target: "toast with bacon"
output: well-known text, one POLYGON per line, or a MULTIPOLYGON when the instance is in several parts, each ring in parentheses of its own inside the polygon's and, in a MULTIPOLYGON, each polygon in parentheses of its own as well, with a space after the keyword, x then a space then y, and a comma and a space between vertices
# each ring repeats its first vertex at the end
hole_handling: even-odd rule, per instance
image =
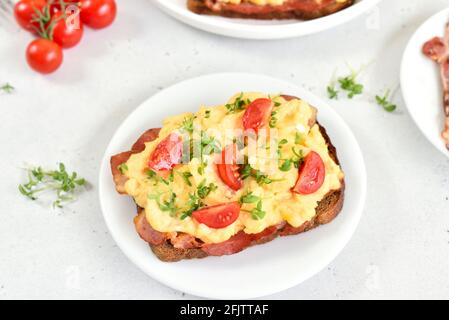
MULTIPOLYGON (((286 223, 271 227, 258 234, 247 234, 242 231, 238 233, 225 242, 214 244, 205 244, 187 234, 179 233, 175 235, 171 234, 163 234, 153 229, 146 220, 144 211, 138 207, 138 214, 134 220, 137 231, 142 239, 148 242, 154 254, 161 260, 167 262, 175 262, 186 259, 204 258, 210 256, 218 256, 231 255, 239 252, 251 246, 262 244, 272 241, 278 237, 296 235, 309 231, 321 225, 327 224, 333 221, 339 214, 343 206, 345 186, 343 182, 341 189, 331 191, 320 201, 316 210, 316 215, 312 220, 305 223, 302 226, 295 228, 286 223)), ((327 142, 331 156, 336 163, 339 163, 335 147, 332 144, 324 128, 320 126, 320 130, 327 142)))
MULTIPOLYGON (((341 211, 344 201, 345 184, 342 180, 340 189, 329 191, 318 204, 315 216, 311 220, 296 228, 285 222, 269 227, 257 234, 249 234, 241 231, 222 243, 205 243, 191 235, 181 232, 159 232, 152 227, 147 220, 144 209, 137 206, 137 215, 134 219, 135 228, 140 237, 149 244, 155 255, 162 261, 173 262, 185 259, 202 258, 209 256, 219 256, 235 254, 251 246, 265 243, 271 241, 280 236, 296 235, 308 231, 321 225, 331 223, 341 211)), ((127 179, 119 170, 119 165, 127 161, 131 155, 141 152, 145 149, 145 143, 157 139, 160 129, 150 129, 144 133, 132 147, 130 151, 124 152, 111 157, 111 170, 118 193, 125 194, 124 185, 127 179)), ((324 127, 316 122, 326 143, 330 158, 339 166, 336 148, 333 145, 324 127)), ((287 100, 296 99, 295 97, 283 95, 282 97, 287 100)))
POLYGON ((261 4, 256 1, 248 0, 244 0, 238 2, 223 0, 188 0, 188 7, 193 13, 208 15, 214 15, 233 18, 260 19, 262 20, 285 19, 298 19, 307 20, 314 19, 329 15, 342 10, 354 4, 355 0, 283 0, 272 2, 277 4, 261 4))

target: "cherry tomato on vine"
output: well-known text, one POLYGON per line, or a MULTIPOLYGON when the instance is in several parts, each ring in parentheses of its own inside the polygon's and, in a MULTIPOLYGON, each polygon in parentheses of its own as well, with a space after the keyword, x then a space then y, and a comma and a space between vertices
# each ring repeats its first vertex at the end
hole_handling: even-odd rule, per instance
POLYGON ((77 23, 72 23, 73 21, 69 19, 65 18, 62 12, 58 12, 53 15, 52 19, 54 22, 52 33, 53 41, 60 45, 63 48, 71 48, 79 43, 83 35, 83 26, 81 20, 77 23))
POLYGON ((46 0, 21 0, 15 4, 14 9, 14 15, 17 22, 21 27, 28 31, 35 32, 39 27, 39 22, 32 22, 37 16, 36 11, 42 11, 46 4, 46 0))
POLYGON ((114 21, 117 12, 117 8, 115 0, 81 0, 81 14, 80 12, 82 22, 86 25, 92 28, 96 29, 100 29, 108 26, 114 21))
POLYGON ((26 53, 27 62, 31 68, 38 72, 45 74, 51 73, 58 69, 62 63, 63 59, 63 52, 60 46, 51 40, 39 38, 31 42, 27 48, 26 53))

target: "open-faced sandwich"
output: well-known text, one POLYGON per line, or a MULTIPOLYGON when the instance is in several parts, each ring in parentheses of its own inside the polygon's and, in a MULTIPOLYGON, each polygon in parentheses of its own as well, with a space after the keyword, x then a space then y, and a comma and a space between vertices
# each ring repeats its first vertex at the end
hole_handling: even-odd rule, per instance
POLYGON ((316 109, 301 99, 284 95, 269 95, 258 93, 239 93, 230 99, 227 104, 213 107, 201 107, 197 113, 188 113, 168 118, 164 121, 162 129, 150 129, 142 135, 129 151, 111 157, 111 168, 117 192, 132 196, 137 205, 137 215, 134 220, 137 232, 150 246, 159 259, 167 261, 234 254, 250 246, 267 242, 279 236, 295 235, 332 221, 341 210, 344 199, 344 175, 339 165, 336 152, 324 128, 316 121, 316 109))
POLYGON ((354 4, 355 0, 188 0, 188 8, 195 13, 221 16, 235 18, 266 19, 313 19, 332 14, 342 10, 354 4))

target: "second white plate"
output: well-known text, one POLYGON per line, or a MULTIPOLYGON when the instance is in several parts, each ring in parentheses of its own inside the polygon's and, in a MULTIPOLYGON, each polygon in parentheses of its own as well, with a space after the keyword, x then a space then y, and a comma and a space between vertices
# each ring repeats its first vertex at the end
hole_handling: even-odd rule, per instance
POLYGON ((164 90, 149 99, 136 109, 123 123, 112 138, 105 154, 100 172, 99 193, 104 218, 111 233, 120 248, 136 265, 153 278, 169 286, 184 292, 209 298, 236 299, 252 298, 273 294, 296 285, 309 278, 327 266, 345 246, 351 237, 359 221, 364 205, 366 190, 366 175, 364 161, 356 140, 348 127, 333 109, 321 100, 297 86, 281 80, 259 75, 236 73, 228 73, 205 76, 182 82, 164 90), (109 159, 113 155, 129 149, 133 142, 147 129, 160 126, 165 117, 191 111, 197 111, 200 105, 217 105, 226 102, 232 95, 242 91, 254 91, 289 94, 300 97, 318 108, 318 120, 326 128, 333 143, 337 147, 338 155, 345 173, 346 185, 346 193, 344 207, 339 216, 330 224, 300 235, 276 239, 270 243, 253 247, 235 255, 222 257, 210 257, 200 260, 183 261, 175 263, 164 263, 156 258, 146 243, 140 239, 134 228, 133 219, 136 213, 136 207, 130 197, 118 195, 115 190, 110 171, 109 159))
POLYGON ((441 136, 444 125, 443 98, 442 85, 437 64, 425 56, 422 52, 422 48, 425 42, 436 36, 443 37, 445 33, 445 27, 449 20, 449 7, 428 19, 416 32, 410 40, 404 53, 401 68, 401 87, 403 96, 407 107, 410 114, 421 131, 433 145, 445 155, 449 158, 449 152, 446 147, 441 136))
POLYGON ((296 37, 316 33, 336 26, 353 19, 378 4, 380 0, 357 0, 354 5, 346 9, 328 16, 313 20, 308 21, 288 20, 273 20, 267 21, 247 19, 233 19, 214 16, 198 15, 188 10, 186 4, 188 0, 151 0, 164 11, 175 18, 187 24, 202 30, 222 35, 239 38, 254 39, 276 39, 296 37))

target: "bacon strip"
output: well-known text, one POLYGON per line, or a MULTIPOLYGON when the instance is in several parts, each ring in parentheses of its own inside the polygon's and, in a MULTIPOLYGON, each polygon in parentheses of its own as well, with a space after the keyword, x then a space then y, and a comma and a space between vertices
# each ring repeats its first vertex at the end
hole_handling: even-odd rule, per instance
POLYGON ((146 218, 144 210, 140 208, 138 215, 134 218, 134 222, 136 230, 141 238, 147 242, 153 245, 161 245, 166 239, 166 234, 157 231, 151 227, 146 218))
POLYGON ((123 174, 122 174, 118 168, 118 166, 128 161, 128 160, 132 154, 142 152, 145 148, 145 143, 150 142, 154 140, 158 137, 160 131, 159 127, 155 129, 150 129, 143 133, 135 143, 132 147, 130 151, 125 152, 112 156, 110 160, 111 170, 116 188, 117 192, 121 194, 125 194, 125 190, 124 186, 128 178, 123 174))
POLYGON ((442 133, 442 137, 449 151, 449 23, 446 27, 446 33, 445 38, 441 38, 437 37, 433 38, 424 44, 423 49, 423 53, 432 60, 439 64, 440 70, 440 74, 443 85, 444 94, 443 99, 443 104, 445 116, 444 125, 444 129, 442 133))
POLYGON ((150 142, 158 138, 160 130, 162 129, 158 128, 154 128, 148 130, 142 134, 132 147, 131 150, 135 153, 139 153, 145 150, 145 143, 150 142))
POLYGON ((215 244, 205 244, 201 249, 211 256, 216 256, 231 255, 237 253, 250 246, 252 241, 252 237, 241 230, 240 232, 231 237, 230 239, 224 242, 215 244))
POLYGON ((204 244, 201 249, 208 254, 213 256, 217 256, 230 255, 237 253, 255 244, 259 244, 267 242, 273 239, 278 233, 286 224, 286 221, 275 226, 268 227, 263 231, 259 233, 255 234, 248 234, 243 231, 241 231, 232 237, 228 240, 221 243, 211 244, 204 244))
POLYGON ((121 194, 125 194, 125 187, 124 189, 125 184, 128 179, 125 175, 122 174, 118 168, 121 164, 125 163, 133 153, 132 151, 126 151, 128 152, 123 152, 119 154, 112 156, 110 160, 111 169, 113 177, 117 192, 121 194))
POLYGON ((180 233, 174 232, 170 234, 170 241, 173 246, 178 249, 192 249, 201 247, 202 243, 194 237, 190 235, 185 233, 180 233))

